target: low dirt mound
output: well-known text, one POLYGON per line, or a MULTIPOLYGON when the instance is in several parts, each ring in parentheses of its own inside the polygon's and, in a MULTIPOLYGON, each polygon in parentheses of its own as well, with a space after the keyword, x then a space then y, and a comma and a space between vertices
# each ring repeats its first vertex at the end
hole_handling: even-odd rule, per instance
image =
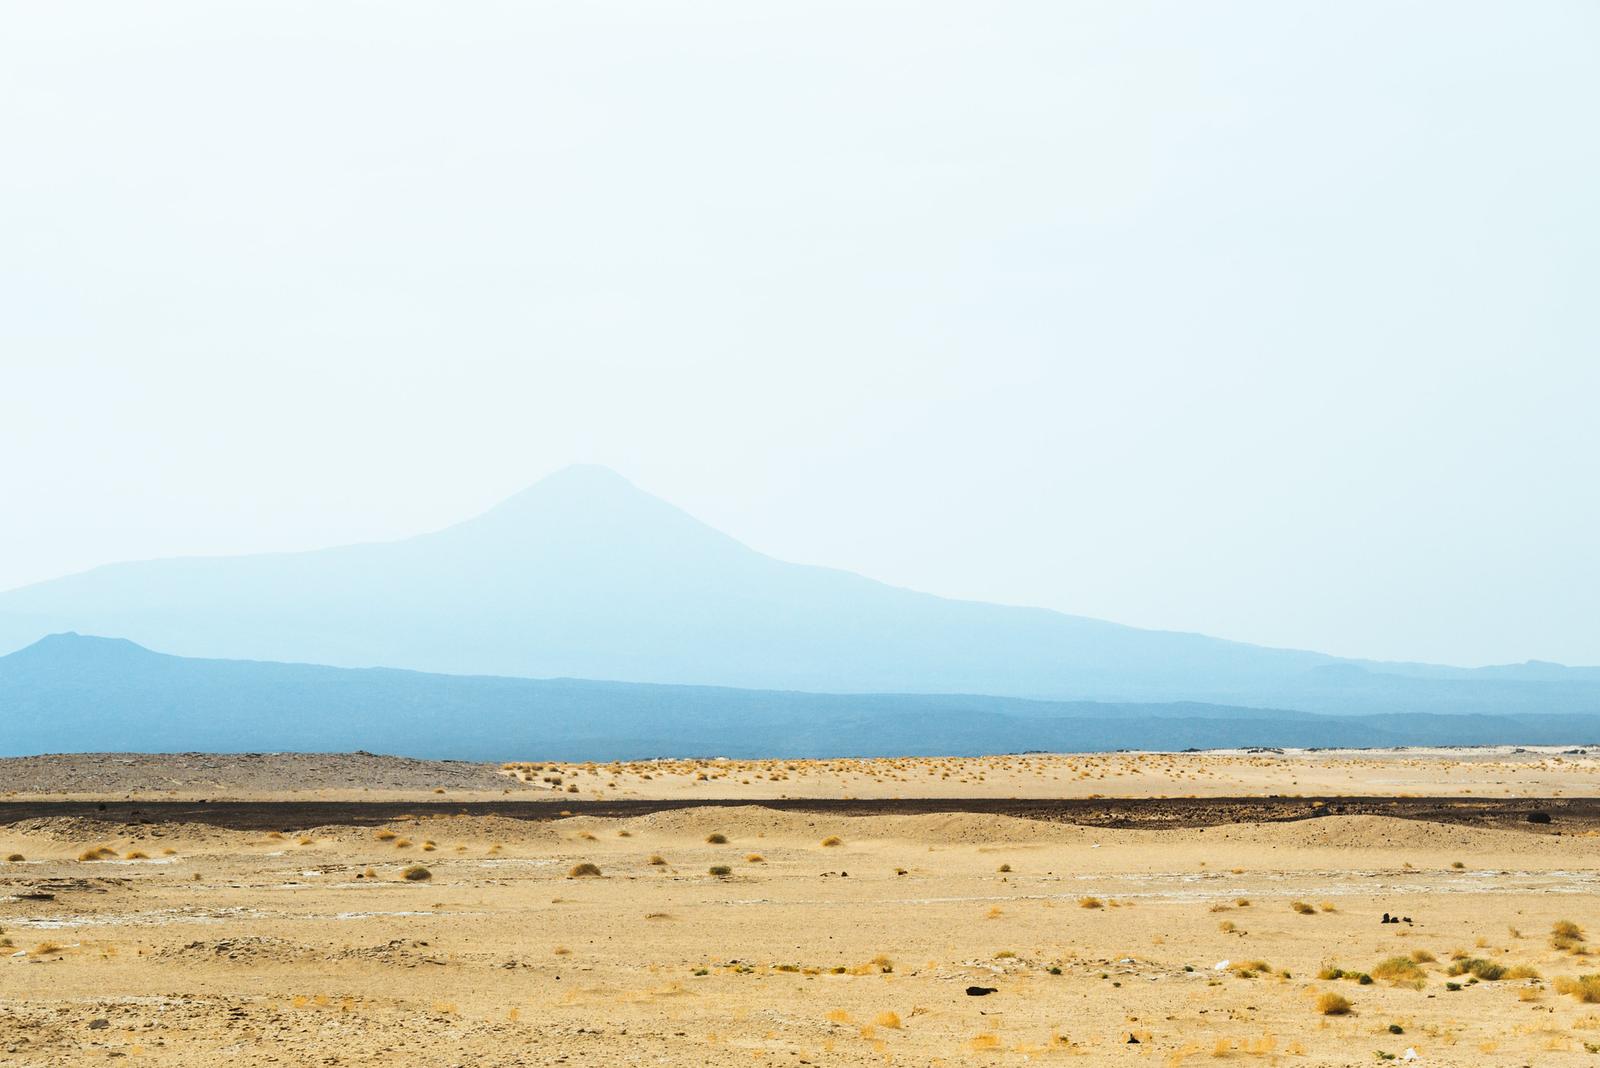
POLYGON ((398 939, 375 945, 327 950, 280 938, 257 936, 243 936, 212 940, 199 940, 163 949, 152 956, 154 960, 170 963, 192 963, 200 961, 256 967, 273 964, 305 964, 348 961, 377 963, 388 966, 411 967, 426 964, 439 965, 445 962, 428 952, 429 944, 425 941, 398 939))
POLYGON ((186 851, 202 848, 232 849, 260 839, 260 835, 189 822, 131 821, 125 817, 103 818, 79 816, 28 818, 5 827, 7 838, 42 841, 62 846, 78 846, 104 844, 114 848, 119 844, 137 843, 145 852, 156 853, 152 846, 169 846, 186 851))

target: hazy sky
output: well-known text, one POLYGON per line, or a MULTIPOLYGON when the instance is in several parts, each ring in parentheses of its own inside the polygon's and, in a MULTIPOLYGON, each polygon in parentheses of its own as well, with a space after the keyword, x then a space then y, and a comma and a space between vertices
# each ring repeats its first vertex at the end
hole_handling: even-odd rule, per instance
POLYGON ((121 558, 313 547, 403 535, 455 522, 573 460, 604 463, 760 550, 924 589, 1344 654, 1478 663, 1538 658, 1600 664, 1600 63, 1600 5, 1576 3, 1068 3, 659 3, 10 3, 0 23, 0 589, 121 558))

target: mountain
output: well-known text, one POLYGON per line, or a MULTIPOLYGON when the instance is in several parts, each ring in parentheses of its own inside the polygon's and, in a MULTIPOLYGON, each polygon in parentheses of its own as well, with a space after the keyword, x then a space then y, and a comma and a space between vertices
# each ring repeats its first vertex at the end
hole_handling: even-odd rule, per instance
POLYGON ((742 545, 602 468, 576 467, 559 472, 473 520, 406 540, 296 553, 160 560, 112 565, 0 594, 0 650, 15 649, 58 630, 114 634, 178 655, 531 677, 557 676, 831 692, 982 693, 1051 699, 1149 703, 1182 700, 1324 712, 1600 712, 1600 670, 1543 665, 1474 670, 1347 661, 1312 652, 1265 648, 1192 634, 1144 630, 1046 610, 952 600, 889 586, 851 573, 778 561, 742 545))
POLYGON ((1261 746, 1363 746, 1516 743, 1570 744, 1600 737, 1600 716, 1340 716, 1195 704, 1114 705, 961 695, 897 694, 824 694, 577 680, 439 675, 393 669, 348 669, 301 664, 185 658, 156 653, 127 640, 57 634, 0 659, 0 756, 89 749, 124 751, 346 751, 362 748, 426 758, 611 760, 657 756, 808 757, 891 755, 969 755, 1009 751, 1261 746))

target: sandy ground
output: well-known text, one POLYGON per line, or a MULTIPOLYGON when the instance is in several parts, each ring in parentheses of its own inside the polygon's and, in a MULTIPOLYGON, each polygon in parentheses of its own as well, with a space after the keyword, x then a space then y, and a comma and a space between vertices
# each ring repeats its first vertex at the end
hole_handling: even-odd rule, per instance
MULTIPOLYGON (((1175 830, 1106 829, 966 813, 832 816, 748 806, 536 821, 473 816, 400 819, 383 828, 286 826, 274 833, 77 818, 28 819, 0 829, 0 884, 0 1059, 5 1065, 76 1065, 114 1059, 165 1065, 858 1065, 1262 1063, 1300 1066, 1368 1064, 1412 1050, 1424 1065, 1591 1065, 1600 1047, 1600 1007, 1558 990, 1564 978, 1600 971, 1581 943, 1551 944, 1552 925, 1570 919, 1600 940, 1600 838, 1586 832, 1485 828, 1363 815, 1175 830), (1425 958, 1396 979, 1318 978, 1324 967, 1374 974, 1387 958, 1425 958), (1454 954, 1507 968, 1515 979, 1448 975, 1454 954), (1331 992, 1349 999, 1351 1013, 1324 1016, 1316 1001, 1331 992), (431 877, 411 882, 402 872, 419 863, 431 877), (600 876, 568 875, 589 862, 600 876), (1380 924, 1384 911, 1413 922, 1380 924)), ((1165 758, 1166 775, 1134 758, 1052 758, 1025 773, 1019 761, 902 763, 894 791, 949 773, 974 794, 1010 788, 1034 772, 1098 792, 1136 773, 1152 794, 1191 794, 1196 780, 1256 781, 1268 793, 1311 788, 1271 779, 1261 756, 1165 758)), ((1582 755, 1335 756, 1294 766, 1296 777, 1388 774, 1424 793, 1509 786, 1529 795, 1592 795, 1592 766, 1582 755)), ((874 778, 865 767, 798 775, 786 763, 760 767, 782 787, 853 774, 858 789, 874 778)), ((758 769, 740 764, 672 789, 728 794, 758 769)), ((638 787, 669 789, 656 774, 638 787)))
POLYGON ((1181 753, 1035 754, 978 758, 781 761, 671 760, 612 763, 515 762, 494 764, 418 760, 368 754, 74 754, 0 759, 0 798, 353 799, 382 798, 490 800, 508 796, 569 801, 573 795, 591 799, 999 797, 1212 797, 1274 794, 1404 796, 1592 796, 1600 793, 1600 748, 1485 748, 1181 753))

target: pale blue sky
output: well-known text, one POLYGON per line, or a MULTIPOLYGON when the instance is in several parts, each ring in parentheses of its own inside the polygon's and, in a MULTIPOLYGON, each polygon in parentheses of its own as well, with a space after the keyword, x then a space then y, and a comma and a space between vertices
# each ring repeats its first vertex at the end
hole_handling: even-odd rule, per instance
POLYGON ((1598 7, 1592 3, 472 3, 208 3, 3 4, 0 79, 0 589, 123 558, 309 547, 401 535, 454 522, 573 460, 603 463, 761 550, 929 590, 1335 653, 1473 664, 1535 657, 1600 664, 1600 211, 1598 7))

